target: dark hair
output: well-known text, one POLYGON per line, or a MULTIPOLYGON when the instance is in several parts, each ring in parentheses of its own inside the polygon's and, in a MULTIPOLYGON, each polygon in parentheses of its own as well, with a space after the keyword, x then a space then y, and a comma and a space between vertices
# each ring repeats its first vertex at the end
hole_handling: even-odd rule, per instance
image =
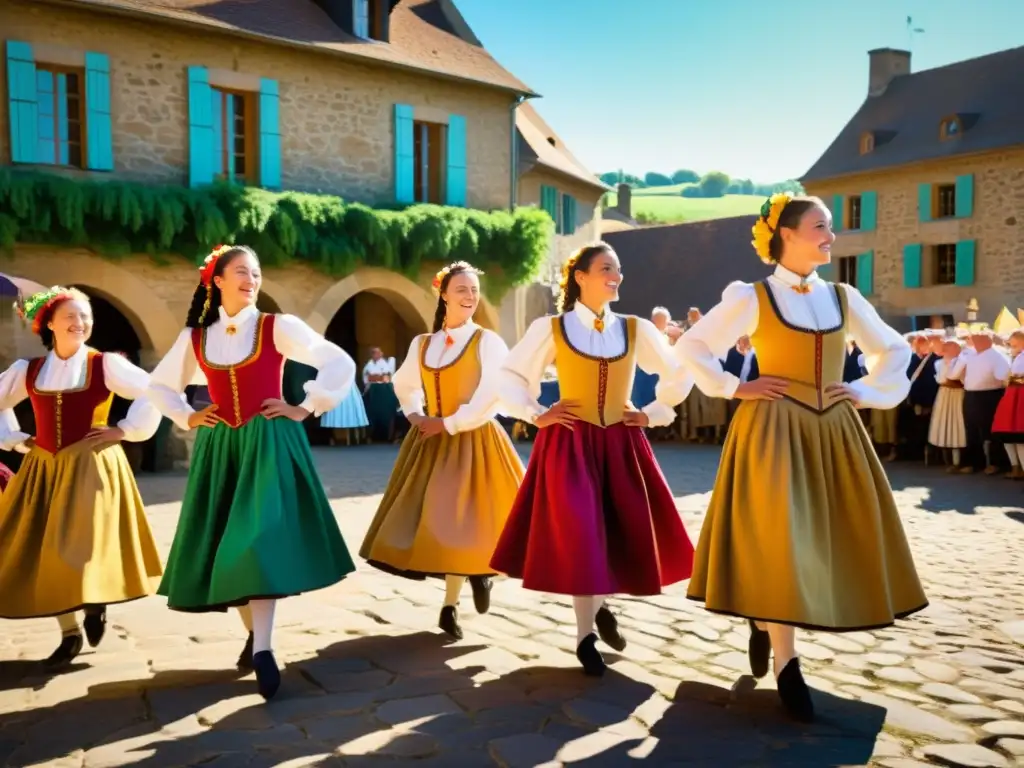
POLYGON ((561 292, 558 298, 557 311, 563 313, 571 311, 580 297, 580 287, 575 278, 575 272, 587 273, 595 257, 602 254, 616 255, 614 250, 607 242, 599 241, 580 248, 570 258, 563 269, 561 292))
POLYGON ((48 350, 54 350, 54 335, 48 324, 59 307, 67 301, 78 301, 91 305, 90 298, 83 292, 73 287, 62 292, 59 298, 51 305, 40 310, 40 314, 36 319, 39 324, 39 336, 44 347, 48 350))
POLYGON ((435 286, 438 293, 438 300, 435 312, 432 333, 436 333, 444 327, 447 307, 446 303, 441 294, 445 293, 451 280, 455 275, 467 273, 478 275, 485 274, 467 262, 461 261, 450 264, 446 269, 446 271, 435 286))
POLYGON ((218 320, 218 310, 222 301, 221 292, 214 282, 213 277, 222 276, 229 264, 237 257, 243 255, 249 255, 258 262, 258 256, 252 248, 242 245, 235 245, 219 256, 210 279, 209 289, 201 281, 195 290, 185 324, 189 328, 203 328, 208 327, 218 320), (209 305, 205 306, 208 298, 209 305))
POLYGON ((769 252, 772 262, 778 263, 782 255, 783 243, 780 231, 783 227, 793 229, 797 228, 804 214, 813 208, 818 206, 828 208, 820 198, 812 196, 796 196, 787 203, 780 214, 778 223, 772 235, 769 245, 769 252))

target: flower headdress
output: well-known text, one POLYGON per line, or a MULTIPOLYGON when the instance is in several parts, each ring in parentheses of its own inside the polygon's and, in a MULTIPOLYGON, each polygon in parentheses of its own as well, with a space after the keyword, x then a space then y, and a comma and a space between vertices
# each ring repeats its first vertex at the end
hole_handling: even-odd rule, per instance
POLYGON ((774 234, 778 228, 779 220, 785 207, 794 198, 786 193, 777 193, 772 195, 765 201, 760 210, 759 216, 752 228, 753 239, 752 244, 756 253, 765 264, 773 264, 770 252, 770 243, 774 234))
POLYGON ((41 333, 43 324, 49 316, 53 308, 62 301, 82 298, 81 294, 71 289, 58 286, 54 286, 46 290, 38 292, 24 299, 20 298, 13 306, 25 324, 31 323, 31 329, 37 336, 41 333))
POLYGON ((206 297, 203 308, 199 318, 199 322, 201 325, 210 307, 212 295, 213 281, 214 272, 219 258, 234 248, 234 246, 228 245, 218 245, 214 249, 204 260, 203 264, 199 269, 201 284, 206 288, 206 297))
POLYGON ((441 286, 444 280, 452 271, 465 272, 478 275, 483 275, 482 271, 477 269, 465 261, 457 261, 451 263, 444 267, 436 273, 432 281, 432 288, 436 296, 440 296, 441 290, 441 286))

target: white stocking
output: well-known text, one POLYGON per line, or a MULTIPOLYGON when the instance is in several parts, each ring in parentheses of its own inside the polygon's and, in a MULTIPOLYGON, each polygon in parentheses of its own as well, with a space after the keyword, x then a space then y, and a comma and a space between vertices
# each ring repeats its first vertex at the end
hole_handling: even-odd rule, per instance
POLYGON ((63 636, 82 634, 77 620, 77 615, 74 611, 69 613, 61 614, 56 617, 63 636))
POLYGON ((457 606, 459 602, 461 592, 466 579, 464 576, 448 574, 445 579, 445 584, 446 590, 444 604, 446 606, 457 606))
POLYGON ((1008 444, 1004 446, 1012 467, 1017 468, 1021 467, 1021 461, 1019 457, 1018 446, 1014 444, 1008 444))
POLYGON ((577 629, 577 646, 589 635, 594 632, 594 620, 599 606, 603 598, 591 596, 573 596, 573 602, 574 610, 576 615, 577 629))
POLYGON ((248 604, 251 611, 254 637, 253 653, 257 653, 272 650, 272 637, 276 600, 253 600, 248 604))

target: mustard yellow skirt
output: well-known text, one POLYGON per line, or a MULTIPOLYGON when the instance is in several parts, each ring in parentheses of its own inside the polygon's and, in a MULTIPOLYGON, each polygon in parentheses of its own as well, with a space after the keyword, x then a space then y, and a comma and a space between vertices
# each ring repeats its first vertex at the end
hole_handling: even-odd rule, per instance
POLYGON ((493 421, 477 429, 452 435, 446 432, 424 439, 414 427, 403 442, 380 506, 362 544, 360 555, 372 565, 390 573, 415 579, 449 574, 471 576, 494 575, 490 559, 514 502, 524 475, 524 467, 505 431, 493 421))
POLYGON ((163 570, 136 483, 121 445, 106 445, 99 449, 80 442, 52 454, 36 446, 27 456, 0 498, 0 618, 19 619, 59 615, 89 605, 110 605, 154 594, 163 570))
POLYGON ((821 415, 786 398, 778 401, 744 401, 737 409, 723 451, 715 487, 701 532, 687 597, 702 602, 714 612, 820 630, 842 632, 884 627, 927 606, 890 486, 859 415, 849 402, 840 403, 821 415))

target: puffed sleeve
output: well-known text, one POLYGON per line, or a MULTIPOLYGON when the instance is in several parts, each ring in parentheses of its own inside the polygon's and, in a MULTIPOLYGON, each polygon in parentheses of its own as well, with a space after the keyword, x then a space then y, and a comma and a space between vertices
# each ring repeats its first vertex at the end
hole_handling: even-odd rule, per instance
POLYGON ((740 378, 725 371, 721 361, 742 336, 749 336, 757 329, 758 303, 755 286, 741 282, 734 282, 724 289, 721 302, 704 315, 695 325, 683 334, 673 348, 684 367, 693 377, 699 389, 709 396, 731 398, 740 384, 740 378))
POLYGON ((402 364, 394 374, 392 380, 395 395, 398 400, 404 415, 424 415, 424 397, 419 364, 421 344, 426 343, 430 336, 420 335, 414 339, 402 364))
POLYGON ((346 396, 354 381, 356 370, 354 362, 346 352, 313 330, 307 323, 292 315, 282 314, 276 316, 274 327, 274 341, 277 348, 286 358, 316 368, 318 373, 315 379, 303 385, 307 396, 301 404, 302 408, 318 417, 338 406, 346 396))
POLYGON ((473 430, 488 422, 497 414, 500 404, 499 387, 502 366, 509 354, 508 347, 499 335, 489 330, 482 330, 478 347, 481 369, 480 381, 470 401, 459 407, 457 411, 443 420, 446 430, 451 434, 473 430))
POLYGON ((162 417, 160 412, 147 397, 151 376, 120 355, 108 353, 102 355, 102 362, 106 384, 113 393, 125 399, 134 401, 123 419, 116 425, 124 431, 125 440, 131 442, 144 442, 156 433, 162 417))
POLYGON ((31 437, 26 433, 22 432, 13 408, 28 397, 26 384, 28 364, 28 360, 17 360, 5 371, 0 376, 0 448, 7 450, 16 450, 20 452, 28 452, 22 444, 31 437))
POLYGON ((150 383, 145 397, 163 414, 183 430, 189 430, 188 420, 194 411, 188 404, 184 395, 185 388, 190 385, 206 385, 205 377, 197 363, 192 344, 192 329, 185 329, 179 335, 173 346, 150 375, 150 383))
POLYGON ((512 348, 498 374, 497 387, 503 408, 508 415, 531 424, 546 409, 537 402, 545 369, 554 359, 555 349, 552 331, 552 317, 541 317, 532 323, 520 341, 512 348))
POLYGON ((668 426, 674 422, 676 417, 675 407, 689 395, 694 383, 693 379, 662 333, 649 320, 637 318, 637 365, 647 373, 659 375, 655 390, 655 400, 641 410, 647 414, 651 427, 668 426))
POLYGON ((850 333, 864 353, 867 375, 847 385, 856 394, 860 407, 884 410, 893 408, 906 399, 910 389, 910 382, 907 372, 912 352, 909 344, 900 334, 883 322, 874 308, 855 288, 844 284, 849 312, 848 325, 850 333))

